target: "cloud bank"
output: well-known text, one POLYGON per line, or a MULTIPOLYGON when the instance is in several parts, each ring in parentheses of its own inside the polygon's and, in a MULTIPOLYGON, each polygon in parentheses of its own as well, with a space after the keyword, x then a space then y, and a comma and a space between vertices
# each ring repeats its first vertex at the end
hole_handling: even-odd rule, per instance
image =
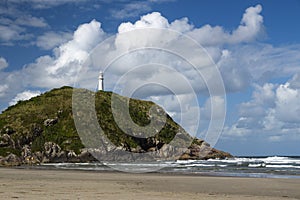
MULTIPOLYGON (((300 94, 299 79, 298 81, 299 74, 295 74, 292 79, 283 84, 278 84, 266 83, 262 86, 256 85, 252 95, 252 99, 249 101, 241 104, 239 110, 239 115, 240 117, 237 122, 233 127, 235 129, 239 129, 244 133, 239 136, 244 136, 248 134, 259 134, 265 133, 270 140, 277 138, 277 141, 280 137, 287 136, 293 137, 300 133, 300 118, 299 114, 300 108, 299 100, 300 94)), ((233 136, 236 133, 232 132, 233 136)))
MULTIPOLYGON (((160 13, 155 12, 144 15, 138 20, 133 22, 125 22, 120 24, 115 38, 107 48, 107 59, 121 51, 128 50, 138 44, 143 43, 149 45, 156 43, 167 46, 179 38, 165 37, 159 37, 162 35, 131 35, 136 39, 135 43, 122 38, 122 34, 134 30, 146 28, 171 29, 187 35, 204 47, 216 64, 222 75, 227 93, 241 92, 248 88, 254 88, 251 100, 242 102, 239 107, 239 116, 237 121, 226 125, 225 134, 232 136, 242 136, 263 130, 270 140, 278 140, 283 137, 293 135, 300 132, 299 121, 299 114, 300 72, 300 45, 290 45, 277 47, 261 42, 261 38, 265 33, 261 4, 246 9, 240 21, 234 30, 230 31, 221 26, 204 25, 198 28, 190 22, 188 18, 177 19, 171 22, 160 13), (275 84, 271 81, 280 78, 287 80, 281 84, 275 84)), ((40 91, 44 91, 54 87, 60 87, 64 85, 73 85, 79 69, 83 65, 90 54, 97 45, 110 36, 103 30, 99 21, 93 20, 77 27, 73 34, 61 32, 48 32, 38 38, 36 45, 44 49, 52 50, 52 54, 39 57, 32 63, 28 64, 21 70, 7 73, 3 70, 9 65, 4 58, 0 57, 0 89, 1 105, 19 100, 28 94, 38 94, 35 88, 40 91)), ((106 89, 110 90, 123 73, 131 70, 139 64, 152 62, 163 63, 175 70, 177 70, 185 76, 201 97, 206 97, 201 106, 204 121, 211 116, 211 105, 217 106, 225 102, 223 98, 216 96, 208 99, 204 92, 207 88, 204 81, 197 82, 199 75, 194 73, 190 66, 186 63, 162 52, 152 51, 140 51, 126 56, 114 64, 108 73, 110 78, 105 80, 106 89)), ((128 87, 137 85, 146 80, 163 80, 173 85, 180 91, 185 91, 183 85, 178 83, 170 70, 160 68, 152 63, 143 68, 134 71, 126 83, 128 87)), ((138 94, 144 98, 148 98, 161 104, 174 116, 179 112, 178 99, 172 97, 169 91, 162 87, 148 88, 138 94)), ((0 34, 0 40, 7 41, 32 37, 27 34, 24 22, 14 18, 16 25, 10 27, 4 19, 0 24, 0 30, 7 34, 0 34)), ((28 25, 40 28, 46 27, 47 23, 41 18, 37 18, 28 25)), ((56 1, 39 1, 40 6, 54 6, 56 1)), ((181 93, 178 98, 183 102, 189 100, 189 94, 181 93)), ((185 52, 193 54, 193 49, 183 46, 185 52)), ((93 89, 97 87, 91 83, 85 83, 88 88, 93 89)), ((93 79, 97 78, 97 73, 93 73, 88 78, 93 79)), ((213 113, 217 117, 226 110, 219 109, 220 113, 213 113)), ((95 66, 95 72, 99 71, 99 66, 95 66)), ((122 15, 128 15, 125 9, 122 15)))

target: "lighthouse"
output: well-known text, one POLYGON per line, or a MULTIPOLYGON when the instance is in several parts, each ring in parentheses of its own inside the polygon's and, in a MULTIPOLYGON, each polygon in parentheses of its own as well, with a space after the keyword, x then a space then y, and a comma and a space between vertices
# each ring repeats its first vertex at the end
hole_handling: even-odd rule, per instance
POLYGON ((103 91, 104 89, 104 75, 102 71, 100 71, 98 79, 98 91, 103 91))

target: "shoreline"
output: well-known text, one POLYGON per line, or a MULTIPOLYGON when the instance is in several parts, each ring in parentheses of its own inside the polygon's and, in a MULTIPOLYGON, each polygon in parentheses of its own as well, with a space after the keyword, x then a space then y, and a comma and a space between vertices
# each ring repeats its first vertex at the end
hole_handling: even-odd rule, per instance
POLYGON ((279 173, 259 171, 253 171, 251 172, 243 170, 237 170, 225 171, 227 170, 219 171, 212 170, 200 171, 181 171, 165 170, 165 166, 160 169, 152 171, 138 171, 140 170, 134 171, 135 170, 124 171, 121 169, 117 169, 110 167, 106 165, 100 166, 101 167, 92 165, 100 163, 46 163, 48 164, 34 165, 25 165, 15 166, 12 168, 21 169, 26 169, 49 170, 53 170, 84 171, 104 173, 124 173, 141 174, 145 173, 165 175, 172 175, 181 176, 179 175, 188 176, 197 176, 220 177, 230 177, 253 178, 263 178, 286 179, 300 179, 300 175, 293 173, 279 173), (70 165, 75 165, 77 166, 70 167, 70 165), (86 166, 90 166, 87 169, 86 166))
POLYGON ((300 183, 300 179, 262 178, 240 177, 195 176, 180 174, 148 173, 133 174, 121 172, 109 172, 70 170, 57 170, 42 169, 0 168, 0 178, 1 182, 0 193, 3 198, 39 199, 43 198, 48 199, 60 199, 64 198, 69 199, 87 199, 94 198, 111 200, 112 199, 132 199, 136 198, 151 199, 157 198, 162 199, 234 199, 300 199, 300 193, 299 189, 300 183))

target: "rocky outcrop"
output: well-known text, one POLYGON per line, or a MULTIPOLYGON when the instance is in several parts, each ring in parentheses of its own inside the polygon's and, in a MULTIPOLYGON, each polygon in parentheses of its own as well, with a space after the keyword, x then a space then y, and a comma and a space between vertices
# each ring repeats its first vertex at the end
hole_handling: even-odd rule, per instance
MULTIPOLYGON (((114 154, 109 154, 110 157, 105 157, 106 153, 98 149, 82 149, 78 156, 73 150, 67 151, 63 151, 59 145, 55 143, 51 142, 46 142, 44 145, 44 151, 32 153, 31 149, 29 145, 25 145, 22 150, 21 156, 17 156, 13 154, 9 154, 8 156, 4 157, 0 157, 0 166, 17 166, 22 164, 33 165, 43 163, 49 163, 72 162, 94 162, 98 160, 93 156, 95 156, 95 154, 98 159, 102 157, 104 160, 125 161, 133 161, 135 157, 132 156, 132 154, 125 154, 127 148, 119 147, 112 149, 108 149, 114 154), (97 157, 97 153, 99 154, 99 157, 97 157)), ((208 159, 212 158, 216 158, 223 159, 233 157, 228 153, 217 150, 213 148, 207 143, 201 140, 198 140, 188 148, 178 159, 185 160, 208 159)), ((148 148, 147 152, 141 148, 132 148, 130 152, 134 153, 145 161, 152 158, 147 154, 142 154, 149 152, 158 153, 153 155, 163 158, 171 157, 176 150, 175 148, 169 145, 164 145, 158 150, 157 146, 148 148)))
POLYGON ((23 164, 30 165, 34 165, 42 163, 49 163, 72 162, 92 162, 97 160, 86 150, 88 149, 82 149, 81 153, 77 155, 73 150, 67 151, 63 151, 60 146, 52 142, 46 142, 44 146, 44 150, 45 151, 32 153, 31 149, 29 145, 25 145, 22 149, 21 157, 11 153, 5 157, 0 156, 0 166, 18 166, 23 164))
POLYGON ((44 126, 48 127, 51 126, 56 125, 54 124, 58 123, 58 118, 53 118, 55 119, 46 119, 44 122, 44 126))
POLYGON ((0 166, 18 166, 22 164, 23 163, 20 157, 19 157, 14 154, 11 153, 5 157, 1 157, 0 155, 0 166))
POLYGON ((3 147, 10 147, 15 148, 15 144, 14 140, 10 137, 10 135, 6 133, 7 134, 2 134, 4 135, 0 136, 0 148, 3 147))
POLYGON ((212 158, 214 159, 216 158, 220 159, 231 158, 232 156, 232 155, 226 152, 220 151, 213 148, 207 143, 203 140, 197 139, 196 140, 180 158, 182 160, 191 160, 204 159, 204 160, 212 158))
POLYGON ((8 126, 4 126, 2 130, 2 133, 5 134, 11 135, 12 134, 16 132, 12 127, 8 126))
POLYGON ((110 161, 119 161, 123 162, 134 161, 138 160, 141 161, 166 160, 197 160, 201 159, 203 160, 212 158, 215 159, 223 159, 230 158, 233 156, 230 154, 213 148, 203 140, 195 139, 192 144, 188 148, 180 147, 164 144, 162 146, 158 146, 158 144, 161 145, 161 143, 157 142, 156 145, 153 145, 153 140, 149 140, 151 144, 147 145, 148 149, 143 149, 142 147, 138 146, 134 148, 130 148, 126 145, 121 146, 117 147, 108 145, 105 149, 89 149, 88 153, 89 152, 99 160, 110 161))
MULTIPOLYGON (((172 160, 179 159, 184 160, 217 158, 221 159, 233 157, 229 153, 223 152, 210 147, 210 145, 203 140, 197 139, 192 140, 188 138, 192 144, 187 148, 179 146, 166 145, 163 141, 154 137, 144 138, 137 139, 138 145, 134 147, 126 143, 122 143, 118 146, 111 144, 106 144, 105 148, 99 149, 87 149, 83 148, 78 154, 72 149, 62 149, 61 146, 54 142, 45 142, 41 151, 33 152, 31 138, 38 137, 43 134, 43 130, 37 124, 32 127, 33 136, 24 138, 18 139, 18 146, 22 145, 20 157, 11 153, 4 157, 0 157, 0 165, 5 166, 14 166, 23 164, 32 165, 43 163, 77 162, 92 162, 100 160, 111 161, 133 161, 137 159, 141 161, 150 161, 164 159, 172 160)), ((12 135, 6 133, 0 136, 0 147, 2 147, 14 149, 16 146, 14 140, 12 139, 12 135)), ((187 140, 182 133, 184 129, 178 134, 181 142, 187 140)), ((72 143, 72 139, 68 139, 61 143, 64 145, 69 145, 72 143)), ((48 125, 55 123, 52 121, 46 120, 48 125)))

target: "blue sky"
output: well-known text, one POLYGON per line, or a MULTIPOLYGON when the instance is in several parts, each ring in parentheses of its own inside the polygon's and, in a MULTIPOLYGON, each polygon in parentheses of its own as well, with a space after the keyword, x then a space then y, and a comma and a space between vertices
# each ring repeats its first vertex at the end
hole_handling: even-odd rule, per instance
MULTIPOLYGON (((152 26, 174 29, 191 37, 206 49, 216 64, 222 75, 226 92, 226 106, 227 112, 222 134, 218 140, 216 147, 230 152, 235 155, 300 155, 300 149, 298 145, 300 138, 300 75, 300 28, 298 19, 300 18, 300 1, 295 0, 281 1, 240 1, 236 0, 226 1, 206 1, 162 0, 129 1, 123 0, 116 1, 98 0, 7 0, 0 2, 0 111, 4 109, 21 99, 26 99, 55 87, 66 85, 73 85, 72 73, 74 69, 97 44, 107 38, 119 32, 121 26, 125 30, 133 28, 140 24, 145 25, 145 21, 152 26), (180 22, 178 26, 174 26, 176 20, 180 22)), ((165 107, 176 118, 180 111, 167 106, 174 102, 166 94, 159 96, 153 91, 143 95, 165 107)), ((206 105, 207 97, 199 96, 202 115, 210 114, 206 105)), ((121 69, 117 68, 111 75, 115 78, 119 77, 121 69)), ((214 103, 225 103, 223 98, 214 98, 214 103)), ((107 90, 112 90, 112 82, 107 82, 107 90)), ((182 98, 184 102, 189 98, 182 98)), ((202 128, 197 135, 201 135, 202 128)), ((206 127, 208 122, 204 120, 206 127)))

